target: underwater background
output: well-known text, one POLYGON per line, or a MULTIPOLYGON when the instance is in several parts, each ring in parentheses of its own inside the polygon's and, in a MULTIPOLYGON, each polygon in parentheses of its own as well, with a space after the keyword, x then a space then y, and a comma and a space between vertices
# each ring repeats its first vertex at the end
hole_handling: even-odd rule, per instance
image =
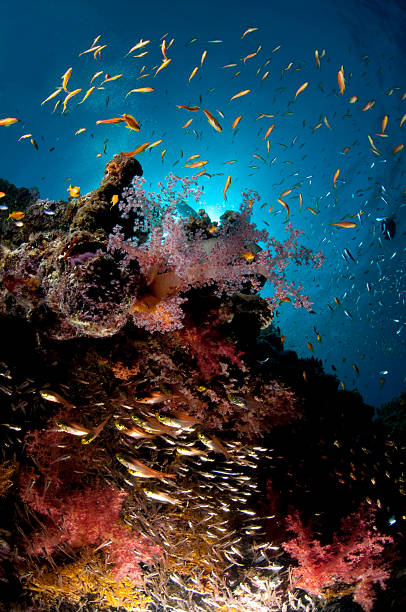
POLYGON ((401 611, 406 605, 405 541, 406 450, 406 275, 405 50, 406 3, 402 0, 222 3, 73 1, 65 3, 21 1, 2 6, 0 69, 0 407, 0 610, 175 610, 351 612, 401 611))
POLYGON ((304 230, 306 245, 325 254, 325 264, 317 273, 297 271, 310 296, 315 314, 293 309, 290 303, 280 305, 277 321, 286 340, 284 346, 308 357, 308 341, 329 373, 333 367, 347 388, 357 388, 368 403, 377 406, 404 390, 406 354, 405 343, 405 152, 391 153, 394 147, 403 143, 406 124, 398 125, 406 110, 403 62, 405 47, 405 3, 401 1, 293 2, 218 3, 154 2, 153 8, 145 3, 72 2, 56 4, 44 1, 4 5, 1 24, 1 115, 21 118, 19 124, 2 129, 1 176, 18 186, 39 187, 41 198, 64 198, 69 184, 80 186, 82 194, 94 189, 107 159, 118 151, 129 151, 145 141, 163 140, 161 145, 141 154, 144 175, 153 187, 171 171, 186 177, 194 172, 184 167, 184 160, 197 152, 210 162, 206 170, 215 176, 199 179, 204 190, 202 205, 215 221, 228 208, 238 208, 240 193, 248 188, 257 190, 266 206, 255 210, 253 220, 261 228, 266 220, 276 239, 283 235, 286 212, 276 200, 284 190, 293 189, 287 200, 293 227, 304 230), (53 111, 57 97, 40 106, 56 88, 67 68, 73 68, 69 89, 82 88, 82 92, 68 103, 66 112, 53 111), (175 105, 200 105, 224 113, 221 135, 210 127, 202 114, 188 128, 181 129, 190 116, 175 105), (160 62, 160 41, 165 35, 171 46, 172 63, 155 78, 138 79, 143 65, 160 62), (125 112, 133 114, 142 124, 142 137, 115 125, 96 125, 96 121, 125 112), (76 105, 88 88, 91 76, 99 70, 122 77, 95 90, 82 105, 76 105), (396 221, 396 236, 385 241, 379 219, 388 217, 396 221), (95 61, 93 52, 78 57, 100 33, 100 44, 107 45, 95 61), (355 229, 339 229, 329 224, 352 217, 358 222, 355 229), (343 64, 347 90, 340 96, 336 76, 343 64), (153 84, 154 93, 125 95, 130 89, 153 84), (151 40, 150 46, 125 55, 140 39, 151 40), (189 77, 206 49, 208 56, 189 83, 189 77), (273 122, 269 153, 262 136, 273 122), (27 139, 16 141, 30 131, 38 143, 38 152, 27 139), (227 175, 233 180, 225 202, 222 192, 227 175), (389 117, 385 138, 378 137, 385 114, 389 117), (230 102, 232 95, 248 88, 250 94, 230 102), (304 81, 310 84, 293 102, 295 92, 304 81), (241 64, 241 59, 259 48, 258 54, 241 64), (318 68, 313 54, 325 52, 318 68), (230 126, 239 114, 243 118, 233 131, 230 126), (372 109, 361 112, 369 100, 376 100, 372 109), (249 27, 259 28, 241 39, 243 32, 249 27), (341 170, 334 190, 333 177, 337 169, 341 170), (379 154, 373 151, 367 135, 371 136, 379 154), (263 112, 275 117, 255 120, 263 112), (148 56, 132 58, 148 49, 148 56), (323 339, 317 343, 314 327, 323 339), (358 99, 353 105, 348 102, 354 94, 358 99), (343 254, 346 247, 355 261, 343 254), (302 210, 297 194, 303 194, 302 210), (162 163, 161 151, 167 149, 162 163))

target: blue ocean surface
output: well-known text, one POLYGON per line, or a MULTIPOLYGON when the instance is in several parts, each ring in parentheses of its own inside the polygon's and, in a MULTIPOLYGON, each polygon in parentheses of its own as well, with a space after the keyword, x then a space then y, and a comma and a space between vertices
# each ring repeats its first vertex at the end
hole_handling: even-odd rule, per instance
MULTIPOLYGON (((79 186, 83 195, 98 187, 107 161, 120 151, 132 151, 145 142, 163 141, 138 156, 151 191, 170 173, 190 177, 197 171, 184 166, 188 158, 208 160, 199 182, 205 191, 200 205, 215 221, 229 208, 238 210, 242 192, 253 189, 262 197, 253 212, 253 221, 283 241, 287 220, 305 233, 302 242, 315 251, 322 250, 326 261, 321 269, 301 267, 289 272, 288 280, 301 283, 313 304, 311 312, 281 303, 275 320, 285 338, 285 348, 295 350, 299 356, 320 358, 327 372, 335 372, 346 389, 358 389, 367 403, 377 406, 404 391, 406 371, 406 272, 405 220, 406 210, 406 150, 401 148, 406 141, 406 80, 404 71, 406 10, 405 0, 361 0, 225 2, 119 2, 72 0, 68 3, 19 1, 2 6, 0 70, 0 119, 17 117, 20 122, 0 127, 1 157, 0 176, 18 186, 39 187, 41 198, 66 199, 68 186, 79 186), (125 113, 133 115, 142 127, 138 133, 121 124, 96 123, 125 113), (222 132, 212 128, 203 112, 191 112, 176 105, 206 108, 222 126, 222 132), (62 107, 68 93, 62 90, 45 102, 62 84, 62 78, 71 67, 67 90, 75 93, 62 107), (384 233, 386 219, 393 219, 395 232, 384 233), (357 225, 347 229, 332 224, 345 221, 357 225), (232 181, 224 199, 223 192, 228 175, 232 181), (343 76, 345 89, 340 93, 338 73, 343 76), (165 54, 171 60, 160 71, 165 54), (141 88, 153 88, 148 92, 127 92, 141 88)), ((264 297, 272 295, 272 286, 264 289, 264 297)))

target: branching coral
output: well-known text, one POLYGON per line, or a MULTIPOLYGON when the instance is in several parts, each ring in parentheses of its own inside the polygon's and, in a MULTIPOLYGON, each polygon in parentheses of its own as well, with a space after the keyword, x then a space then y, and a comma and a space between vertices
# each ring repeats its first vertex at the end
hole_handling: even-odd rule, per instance
POLYGON ((288 529, 297 534, 295 538, 283 544, 284 549, 299 561, 299 567, 294 569, 293 575, 297 580, 296 585, 311 594, 323 597, 345 593, 351 587, 353 598, 367 612, 372 610, 375 597, 373 585, 378 582, 383 589, 390 574, 388 566, 380 557, 386 545, 393 543, 393 539, 374 530, 374 511, 362 508, 341 521, 341 535, 335 534, 331 544, 322 545, 320 541, 314 538, 309 526, 304 526, 297 513, 288 517, 288 529))

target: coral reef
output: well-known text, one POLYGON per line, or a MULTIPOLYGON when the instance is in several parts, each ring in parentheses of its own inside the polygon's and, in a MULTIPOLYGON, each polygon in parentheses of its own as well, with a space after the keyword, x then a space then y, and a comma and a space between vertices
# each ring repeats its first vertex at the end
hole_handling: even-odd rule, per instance
POLYGON ((204 210, 191 208, 201 195, 196 181, 170 176, 156 193, 146 193, 140 163, 122 153, 109 162, 98 190, 60 202, 31 198, 11 200, 16 192, 8 185, 10 207, 21 209, 18 221, 5 215, 2 221, 0 273, 0 390, 2 403, 0 485, 3 522, 0 526, 0 586, 6 609, 212 610, 267 611, 358 609, 373 609, 399 609, 403 596, 390 598, 392 584, 404 592, 404 462, 399 452, 405 446, 404 431, 383 413, 384 428, 356 392, 339 391, 336 377, 325 375, 320 361, 300 358, 292 351, 285 351, 274 317, 280 300, 311 309, 308 298, 287 280, 288 264, 321 266, 322 255, 299 246, 299 233, 288 224, 286 241, 280 243, 251 223, 250 216, 258 197, 254 192, 244 193, 239 211, 228 211, 214 224, 204 210), (266 301, 258 293, 265 283, 272 284, 274 296, 266 301), (305 526, 312 518, 317 537, 305 526))

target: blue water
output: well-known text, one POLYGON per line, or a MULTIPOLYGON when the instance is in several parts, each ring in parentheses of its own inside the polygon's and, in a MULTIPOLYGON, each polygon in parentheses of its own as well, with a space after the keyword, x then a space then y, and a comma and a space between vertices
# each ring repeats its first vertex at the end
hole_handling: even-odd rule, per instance
POLYGON ((66 198, 68 184, 79 185, 83 194, 97 187, 107 161, 117 152, 132 150, 142 143, 163 139, 163 143, 138 157, 152 188, 171 171, 183 177, 194 173, 183 166, 188 157, 198 153, 208 161, 207 171, 215 176, 199 179, 205 190, 202 205, 215 220, 228 208, 238 208, 242 190, 255 189, 267 205, 254 211, 254 221, 282 240, 286 213, 276 200, 285 189, 294 189, 286 198, 294 226, 305 231, 304 243, 315 250, 322 249, 327 259, 322 270, 299 269, 289 278, 303 284, 314 305, 314 315, 283 303, 277 318, 287 348, 296 350, 300 356, 311 356, 306 344, 309 340, 329 373, 333 364, 347 389, 357 388, 368 402, 377 406, 405 388, 406 339, 405 280, 406 149, 393 156, 392 149, 406 140, 406 124, 399 126, 401 116, 406 113, 404 60, 406 47, 406 4, 404 0, 380 1, 307 1, 239 3, 134 2, 74 1, 67 3, 21 1, 2 7, 0 70, 0 117, 19 117, 22 122, 0 130, 2 158, 0 176, 20 186, 38 186, 42 198, 66 198), (61 76, 72 66, 68 90, 83 89, 67 106, 67 114, 53 110, 57 98, 40 105, 61 83, 61 76), (132 132, 120 125, 96 125, 96 120, 114 117, 129 112, 141 123, 141 133, 132 132), (123 77, 95 90, 83 104, 76 106, 90 86, 90 78, 98 71, 123 77), (176 104, 202 106, 213 113, 224 129, 216 133, 202 114, 176 109, 176 104), (398 230, 393 240, 382 240, 379 217, 394 216, 398 230), (175 39, 167 54, 173 61, 153 78, 162 58, 160 39, 175 39), (96 61, 91 53, 78 57, 100 33, 100 44, 107 46, 96 61), (141 38, 152 42, 132 55, 148 50, 148 55, 138 58, 125 55, 141 38), (355 216, 356 229, 338 229, 328 224, 355 216), (343 96, 339 93, 336 74, 343 64, 347 86, 343 96), (154 86, 154 93, 124 95, 132 88, 154 86), (388 115, 387 138, 378 137, 384 115, 388 115), (233 178, 226 203, 222 194, 227 175, 233 178), (189 76, 207 49, 207 58, 189 83, 189 76), (263 135, 273 122, 269 154, 263 135), (40 147, 37 152, 28 139, 16 140, 30 132, 40 147), (325 53, 318 70, 314 56, 315 49, 325 53), (232 95, 249 88, 250 94, 230 102, 232 95), (344 248, 349 249, 357 263, 342 258, 344 248), (296 90, 305 82, 310 85, 293 101, 296 90), (368 140, 369 133, 381 155, 374 154, 368 140), (360 111, 370 99, 377 101, 369 111, 360 111), (243 119, 234 131, 230 125, 239 114, 243 119), (150 77, 138 79, 143 64, 150 77), (333 174, 340 168, 336 190, 333 186, 333 174), (274 114, 272 118, 256 119, 260 113, 274 114), (259 28, 240 39, 248 27, 259 28), (242 58, 259 50, 256 56, 243 62, 242 58), (321 334, 322 344, 317 341, 313 327, 321 334), (303 197, 303 209, 299 210, 299 191, 303 197), (352 95, 359 97, 355 104, 348 104, 352 95), (75 136, 75 132, 84 126, 87 131, 75 136), (193 116, 190 128, 181 128, 193 116), (162 163, 161 150, 168 149, 162 163), (238 67, 222 68, 234 62, 238 67), (325 116, 332 130, 322 121, 325 116))

